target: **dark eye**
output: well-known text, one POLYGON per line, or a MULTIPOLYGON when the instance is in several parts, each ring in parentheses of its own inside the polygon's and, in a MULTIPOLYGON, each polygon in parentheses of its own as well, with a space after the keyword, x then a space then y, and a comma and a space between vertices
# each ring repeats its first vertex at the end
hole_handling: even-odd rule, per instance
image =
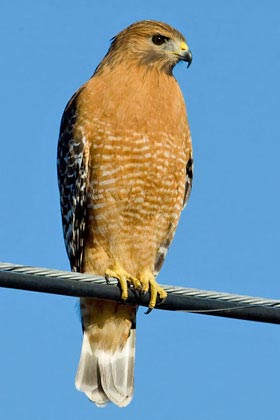
POLYGON ((162 45, 166 42, 168 38, 164 36, 160 35, 155 35, 152 37, 152 41, 154 44, 159 46, 162 45))

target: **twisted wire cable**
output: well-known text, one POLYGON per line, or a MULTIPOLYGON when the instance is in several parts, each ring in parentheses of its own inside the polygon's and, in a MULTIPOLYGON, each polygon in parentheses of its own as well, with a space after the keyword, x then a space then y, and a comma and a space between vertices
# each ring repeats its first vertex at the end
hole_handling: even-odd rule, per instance
MULTIPOLYGON (((280 300, 260 298, 214 291, 208 291, 190 288, 166 285, 160 285, 167 291, 168 295, 165 301, 157 305, 155 309, 160 309, 176 311, 181 311, 255 321, 280 324, 280 300)), ((109 279, 109 285, 105 278, 101 276, 35 267, 8 263, 0 263, 0 287, 10 288, 80 297, 89 297, 120 301, 120 291, 117 279, 109 279)), ((149 293, 142 294, 130 288, 127 303, 140 305, 148 307, 149 302, 149 293)))

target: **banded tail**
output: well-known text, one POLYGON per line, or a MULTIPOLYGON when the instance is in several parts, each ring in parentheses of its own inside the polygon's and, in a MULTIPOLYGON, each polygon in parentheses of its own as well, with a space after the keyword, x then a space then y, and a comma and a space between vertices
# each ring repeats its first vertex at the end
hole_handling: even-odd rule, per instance
POLYGON ((137 308, 132 306, 107 301, 85 298, 81 299, 81 313, 83 329, 83 340, 81 354, 75 382, 76 388, 86 394, 88 398, 98 406, 103 407, 110 401, 121 407, 128 405, 133 396, 134 382, 135 341, 136 335, 135 325, 136 313, 137 308))

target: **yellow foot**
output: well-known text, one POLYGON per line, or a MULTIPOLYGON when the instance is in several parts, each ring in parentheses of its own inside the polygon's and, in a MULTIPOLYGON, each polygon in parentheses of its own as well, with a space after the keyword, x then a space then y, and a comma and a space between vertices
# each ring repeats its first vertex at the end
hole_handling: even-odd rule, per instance
POLYGON ((119 264, 115 264, 114 268, 105 270, 105 278, 112 277, 118 279, 121 290, 121 299, 125 301, 128 296, 128 284, 130 284, 135 288, 133 289, 139 290, 145 293, 149 291, 151 296, 150 298, 149 307, 148 313, 154 308, 157 302, 157 298, 158 296, 162 302, 167 297, 167 293, 163 288, 159 286, 150 270, 145 270, 140 273, 139 279, 135 277, 123 269, 119 264))
POLYGON ((150 296, 151 294, 149 305, 149 309, 147 313, 149 313, 155 306, 157 301, 157 297, 158 295, 162 302, 167 296, 167 292, 161 287, 159 285, 156 281, 155 278, 152 273, 148 270, 142 272, 139 277, 143 292, 151 291, 150 292, 150 296))
POLYGON ((142 290, 141 284, 139 280, 138 279, 127 272, 118 264, 116 264, 113 269, 107 269, 105 272, 105 278, 111 277, 116 278, 119 282, 121 290, 121 299, 125 301, 127 299, 128 295, 128 283, 129 283, 137 290, 142 290))

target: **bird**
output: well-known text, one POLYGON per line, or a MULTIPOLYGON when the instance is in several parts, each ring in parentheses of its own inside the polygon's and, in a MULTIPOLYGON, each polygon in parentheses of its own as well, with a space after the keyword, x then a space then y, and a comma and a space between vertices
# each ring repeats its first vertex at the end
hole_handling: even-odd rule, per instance
POLYGON ((180 32, 168 24, 152 20, 143 20, 132 24, 113 37, 108 51, 89 80, 80 87, 67 104, 62 117, 57 152, 57 169, 64 240, 72 271, 99 275, 118 279, 122 297, 119 302, 84 297, 80 299, 80 306, 83 336, 82 349, 75 382, 76 388, 84 393, 92 402, 101 407, 111 402, 120 407, 128 406, 133 396, 134 386, 135 336, 137 305, 127 305, 128 290, 132 288, 140 293, 149 293, 149 311, 165 299, 167 294, 156 280, 177 227, 181 212, 188 200, 192 186, 193 172, 192 144, 185 102, 178 83, 173 74, 173 68, 179 62, 186 62, 188 68, 192 61, 192 54, 185 38, 180 32))

